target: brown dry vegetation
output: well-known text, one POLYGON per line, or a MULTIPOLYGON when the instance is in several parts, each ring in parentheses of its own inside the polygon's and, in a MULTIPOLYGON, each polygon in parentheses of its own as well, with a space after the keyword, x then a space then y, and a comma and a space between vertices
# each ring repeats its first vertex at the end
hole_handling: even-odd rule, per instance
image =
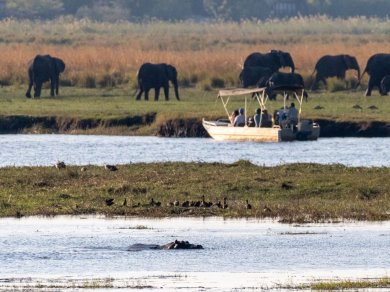
POLYGON ((197 24, 189 22, 179 23, 157 23, 139 24, 125 23, 109 24, 61 19, 53 22, 17 22, 9 19, 1 23, 0 49, 2 53, 0 60, 0 80, 3 85, 26 83, 26 63, 37 54, 50 54, 61 57, 68 66, 62 78, 63 84, 87 87, 107 87, 124 84, 134 87, 136 71, 143 62, 164 62, 173 64, 178 68, 181 84, 185 86, 197 85, 204 89, 212 85, 212 81, 221 79, 226 86, 236 86, 241 65, 247 55, 255 51, 265 52, 271 49, 278 49, 289 51, 293 57, 299 72, 308 78, 312 72, 316 61, 322 56, 328 54, 348 54, 355 55, 363 69, 368 58, 374 53, 385 52, 390 40, 387 21, 361 19, 339 20, 332 20, 321 18, 309 18, 284 21, 229 23, 197 24))

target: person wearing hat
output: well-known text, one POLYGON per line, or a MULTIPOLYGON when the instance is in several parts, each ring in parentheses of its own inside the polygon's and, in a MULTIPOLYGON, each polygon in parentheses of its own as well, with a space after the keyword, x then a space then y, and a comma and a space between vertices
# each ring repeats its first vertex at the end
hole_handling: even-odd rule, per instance
POLYGON ((239 110, 239 115, 235 117, 234 124, 235 127, 244 127, 245 125, 245 121, 246 123, 245 119, 244 110, 245 109, 241 108, 239 110))

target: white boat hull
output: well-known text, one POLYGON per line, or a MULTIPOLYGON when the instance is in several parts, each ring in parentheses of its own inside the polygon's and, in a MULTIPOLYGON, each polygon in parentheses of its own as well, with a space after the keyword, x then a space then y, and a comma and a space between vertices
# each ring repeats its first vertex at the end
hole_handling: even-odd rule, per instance
POLYGON ((234 127, 227 123, 223 123, 216 121, 207 121, 203 120, 203 126, 212 138, 218 141, 243 141, 266 142, 276 142, 300 140, 316 140, 319 136, 320 130, 318 125, 314 125, 312 130, 309 132, 293 132, 293 130, 289 128, 283 129, 279 127, 267 128, 245 127, 234 127))

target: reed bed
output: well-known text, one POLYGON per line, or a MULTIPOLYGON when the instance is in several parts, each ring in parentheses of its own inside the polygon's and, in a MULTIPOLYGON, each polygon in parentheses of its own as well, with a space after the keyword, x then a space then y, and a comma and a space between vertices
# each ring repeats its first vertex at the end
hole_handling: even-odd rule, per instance
POLYGON ((343 20, 339 19, 333 20, 323 17, 313 17, 261 22, 249 21, 238 23, 199 23, 187 22, 173 23, 161 22, 139 23, 120 22, 113 24, 63 18, 53 21, 37 22, 9 20, 0 21, 0 47, 2 54, 0 61, 0 81, 2 85, 25 84, 27 80, 26 68, 29 61, 37 54, 51 54, 62 58, 68 66, 62 77, 62 85, 86 87, 109 87, 123 85, 135 88, 136 72, 143 62, 164 62, 173 64, 178 68, 180 84, 185 87, 194 86, 204 89, 221 86, 238 86, 238 76, 246 56, 255 51, 265 52, 271 49, 278 49, 291 52, 298 70, 308 80, 318 59, 325 54, 350 54, 356 56, 362 68, 371 55, 378 52, 384 52, 389 42, 390 27, 389 20, 358 18, 343 20))

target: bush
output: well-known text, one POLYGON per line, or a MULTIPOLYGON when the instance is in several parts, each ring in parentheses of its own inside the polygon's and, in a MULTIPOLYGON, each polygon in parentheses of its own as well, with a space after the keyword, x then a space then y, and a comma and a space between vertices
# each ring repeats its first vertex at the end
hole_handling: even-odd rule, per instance
POLYGON ((328 91, 331 92, 343 91, 346 90, 346 85, 345 80, 341 80, 337 78, 329 78, 327 82, 328 82, 328 91))
POLYGON ((87 75, 85 78, 84 83, 84 87, 89 88, 96 88, 96 77, 91 75, 87 75))
POLYGON ((211 87, 216 88, 224 88, 225 86, 225 81, 222 79, 218 77, 214 77, 212 78, 211 79, 211 87))

